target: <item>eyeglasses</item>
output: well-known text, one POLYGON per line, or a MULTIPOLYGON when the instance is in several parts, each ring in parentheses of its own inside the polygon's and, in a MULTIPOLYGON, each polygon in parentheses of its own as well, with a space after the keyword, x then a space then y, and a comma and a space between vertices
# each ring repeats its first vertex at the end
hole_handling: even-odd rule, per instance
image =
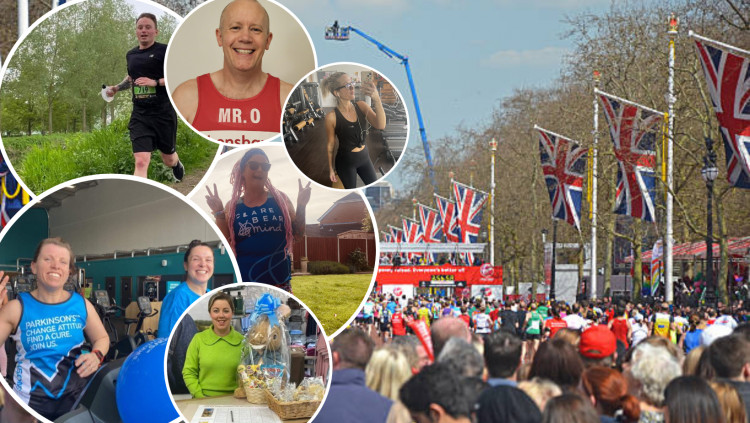
POLYGON ((247 165, 250 169, 254 171, 256 170, 260 167, 263 171, 267 172, 271 169, 271 164, 269 163, 264 163, 249 161, 247 165))
POLYGON ((334 90, 339 90, 343 88, 352 89, 354 89, 355 85, 355 83, 354 82, 350 82, 337 88, 334 90))

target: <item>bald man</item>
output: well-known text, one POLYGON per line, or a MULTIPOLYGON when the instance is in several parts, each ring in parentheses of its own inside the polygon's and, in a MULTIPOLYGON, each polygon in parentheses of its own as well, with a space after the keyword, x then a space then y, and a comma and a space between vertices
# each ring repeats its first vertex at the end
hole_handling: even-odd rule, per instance
POLYGON ((270 48, 273 35, 270 31, 270 21, 267 11, 255 0, 234 0, 225 7, 220 16, 219 27, 215 31, 218 46, 222 48, 224 56, 222 69, 182 83, 173 93, 173 99, 180 113, 199 131, 233 131, 280 132, 280 125, 282 105, 291 90, 292 85, 264 72, 262 66, 263 53, 270 48))

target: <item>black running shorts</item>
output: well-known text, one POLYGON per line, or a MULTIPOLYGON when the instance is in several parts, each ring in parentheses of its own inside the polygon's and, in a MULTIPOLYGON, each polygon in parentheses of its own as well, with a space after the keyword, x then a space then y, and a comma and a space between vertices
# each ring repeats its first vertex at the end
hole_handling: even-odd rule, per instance
POLYGON ((132 144, 133 153, 146 152, 151 152, 157 149, 165 154, 171 154, 176 152, 176 145, 177 116, 170 104, 166 104, 170 107, 166 107, 159 113, 141 113, 134 107, 128 127, 132 144))

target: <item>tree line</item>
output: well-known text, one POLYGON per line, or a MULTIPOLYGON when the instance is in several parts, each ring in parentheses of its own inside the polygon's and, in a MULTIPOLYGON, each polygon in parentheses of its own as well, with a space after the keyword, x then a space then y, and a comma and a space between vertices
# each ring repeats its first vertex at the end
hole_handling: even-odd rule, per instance
MULTIPOLYGON (((672 12, 680 19, 680 28, 676 39, 674 169, 674 243, 702 241, 706 236, 706 186, 700 174, 706 152, 705 138, 713 138, 718 158, 719 177, 714 185, 714 239, 720 246, 717 280, 722 298, 727 299, 726 284, 732 270, 727 249, 727 238, 750 235, 750 191, 731 187, 727 184, 723 143, 693 42, 688 36, 688 30, 746 49, 750 46, 750 10, 733 0, 709 2, 690 0, 655 2, 628 0, 614 2, 606 12, 598 15, 587 13, 566 17, 567 31, 563 36, 573 41, 574 47, 565 58, 560 76, 542 88, 517 88, 512 94, 500 100, 485 125, 471 128, 458 128, 455 134, 432 142, 436 177, 442 190, 448 190, 450 171, 461 182, 473 181, 476 188, 490 192, 490 154, 488 143, 494 136, 499 142, 496 165, 495 232, 496 264, 503 265, 506 285, 543 280, 542 229, 552 233, 551 207, 540 164, 538 134, 532 127, 536 124, 580 142, 587 147, 593 146, 593 71, 600 71, 599 89, 658 110, 667 111, 668 18, 672 12)), ((642 251, 650 250, 655 240, 665 236, 665 184, 657 183, 657 221, 652 223, 614 214, 617 165, 607 124, 600 109, 599 122, 597 256, 603 270, 608 294, 612 274, 629 270, 631 266, 612 260, 633 253, 634 296, 640 295, 642 251)), ((411 216, 411 197, 432 204, 432 192, 422 151, 413 141, 394 177, 413 178, 407 197, 394 202, 394 207, 382 209, 376 215, 381 230, 388 224, 400 226, 400 215, 411 216)), ((590 241, 591 224, 588 205, 583 204, 581 232, 563 222, 558 225, 558 242, 585 244, 590 241)), ((690 262, 683 268, 675 261, 675 269, 693 277, 701 268, 690 262)), ((579 263, 579 281, 583 280, 583 248, 573 260, 579 263)), ((488 228, 491 208, 486 205, 483 228, 488 228)), ((665 157, 658 153, 657 174, 665 157)))
MULTIPOLYGON (((125 53, 137 45, 135 34, 136 13, 133 6, 121 0, 99 0, 83 2, 61 9, 30 32, 11 57, 0 88, 0 127, 4 136, 21 134, 88 131, 95 127, 102 127, 119 116, 129 113, 132 106, 129 96, 120 94, 110 103, 105 103, 100 94, 102 84, 118 84, 127 74, 125 53)), ((158 18, 158 42, 167 43, 178 23, 172 15, 165 13, 158 18)))

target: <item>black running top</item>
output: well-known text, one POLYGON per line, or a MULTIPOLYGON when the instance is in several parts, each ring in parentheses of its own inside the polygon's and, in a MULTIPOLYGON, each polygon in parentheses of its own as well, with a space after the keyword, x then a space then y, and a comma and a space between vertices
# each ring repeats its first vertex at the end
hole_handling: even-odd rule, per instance
POLYGON ((367 129, 367 121, 364 112, 360 110, 355 101, 354 105, 358 121, 352 122, 346 119, 341 113, 338 107, 335 108, 336 120, 335 133, 339 141, 339 149, 343 149, 347 152, 364 146, 367 129))

